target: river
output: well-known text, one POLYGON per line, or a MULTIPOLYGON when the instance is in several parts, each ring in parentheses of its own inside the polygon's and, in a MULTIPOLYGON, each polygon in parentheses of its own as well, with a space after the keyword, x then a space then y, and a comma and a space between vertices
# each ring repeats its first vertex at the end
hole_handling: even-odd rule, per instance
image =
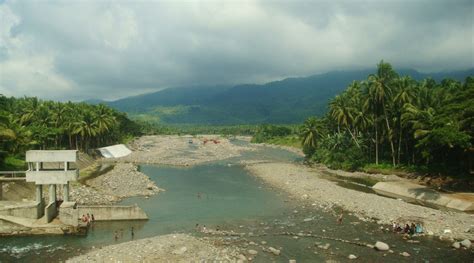
POLYGON ((149 221, 105 222, 95 222, 87 236, 58 236, 6 237, 0 238, 0 262, 26 262, 63 261, 73 255, 78 255, 92 248, 132 240, 131 230, 133 226, 135 239, 173 233, 190 233, 201 236, 195 229, 196 224, 212 229, 218 228, 224 230, 246 233, 248 240, 229 238, 229 242, 237 246, 253 249, 248 241, 259 243, 263 241, 272 246, 282 250, 281 256, 275 256, 261 252, 256 258, 256 262, 278 261, 287 263, 289 259, 296 259, 300 262, 316 262, 332 259, 344 262, 349 254, 354 254, 366 261, 400 262, 401 260, 439 262, 472 262, 472 251, 452 250, 449 243, 440 241, 436 238, 424 237, 416 238, 418 243, 409 243, 400 236, 381 229, 379 225, 363 222, 349 215, 345 215, 343 224, 337 225, 334 213, 309 204, 298 203, 279 191, 270 188, 247 172, 238 162, 242 159, 246 160, 301 161, 299 156, 283 150, 266 148, 262 150, 245 153, 242 157, 190 167, 182 168, 167 166, 141 165, 139 169, 167 191, 148 198, 141 197, 125 199, 121 204, 136 204, 143 208, 149 217, 149 221), (333 238, 356 242, 373 244, 378 240, 388 243, 394 249, 394 254, 379 252, 369 248, 335 240, 333 238), (291 235, 284 235, 285 232, 298 233, 311 233, 318 237, 299 237, 291 235), (410 253, 412 257, 406 258, 400 255, 402 251, 410 253), (116 231, 119 236, 118 241, 113 237, 116 231), (318 248, 327 244, 329 249, 318 248))

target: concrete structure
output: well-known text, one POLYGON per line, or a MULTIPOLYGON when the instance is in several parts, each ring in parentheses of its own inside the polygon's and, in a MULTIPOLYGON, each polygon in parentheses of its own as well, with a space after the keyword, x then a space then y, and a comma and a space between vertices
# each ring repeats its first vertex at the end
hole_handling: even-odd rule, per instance
POLYGON ((411 201, 420 201, 420 202, 437 206, 445 207, 461 211, 474 211, 474 194, 470 193, 441 193, 425 186, 403 181, 397 181, 395 182, 379 182, 372 187, 375 192, 379 194, 411 201))
POLYGON ((80 205, 78 208, 79 216, 85 215, 89 213, 89 214, 93 214, 96 221, 104 221, 127 220, 146 220, 149 218, 146 214, 141 208, 136 205, 132 206, 109 206, 105 205, 85 206, 80 205))
POLYGON ((74 165, 78 158, 78 151, 74 150, 31 150, 26 152, 26 161, 28 165, 28 169, 26 172, 26 182, 34 182, 36 186, 36 202, 38 202, 40 207, 44 207, 43 194, 43 185, 49 185, 49 193, 48 204, 46 205, 45 212, 47 222, 50 222, 57 214, 57 198, 56 185, 60 185, 63 189, 63 202, 69 202, 69 182, 78 180, 79 170, 74 168, 74 165))
POLYGON ((131 152, 131 150, 127 148, 124 144, 119 144, 115 145, 101 148, 98 149, 103 157, 106 158, 118 158, 126 156, 130 154, 131 152))

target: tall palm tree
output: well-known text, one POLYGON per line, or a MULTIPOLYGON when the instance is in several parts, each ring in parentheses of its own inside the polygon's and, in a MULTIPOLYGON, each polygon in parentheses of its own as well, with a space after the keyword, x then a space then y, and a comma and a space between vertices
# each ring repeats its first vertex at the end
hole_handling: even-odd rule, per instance
MULTIPOLYGON (((378 129, 377 129, 379 118, 382 114, 386 124, 387 132, 387 136, 391 147, 392 157, 392 162, 394 166, 396 165, 395 158, 395 150, 393 142, 393 132, 390 125, 388 113, 386 105, 388 101, 389 102, 392 95, 392 84, 397 75, 390 64, 386 63, 382 60, 377 66, 377 73, 369 75, 368 79, 369 87, 368 94, 369 92, 369 99, 368 103, 373 105, 370 107, 374 110, 375 116, 375 123, 377 138, 378 136, 378 129)), ((377 152, 376 162, 378 165, 378 146, 376 145, 377 152)))
POLYGON ((416 81, 407 76, 397 79, 395 87, 393 101, 394 109, 396 112, 396 121, 398 124, 398 137, 397 164, 400 164, 401 154, 401 150, 403 134, 404 127, 407 123, 403 121, 402 117, 405 108, 405 104, 413 102, 414 97, 414 93, 416 85, 416 81))

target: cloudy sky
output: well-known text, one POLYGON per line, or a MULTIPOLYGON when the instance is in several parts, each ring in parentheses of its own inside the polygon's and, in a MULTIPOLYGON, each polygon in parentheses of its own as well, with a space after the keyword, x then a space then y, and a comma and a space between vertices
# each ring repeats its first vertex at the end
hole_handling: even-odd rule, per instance
POLYGON ((474 5, 472 0, 380 1, 249 1, 240 0, 224 1, 79 1, 0 1, 0 94, 11 96, 37 96, 43 98, 63 100, 80 100, 90 98, 111 99, 148 92, 168 87, 215 84, 259 83, 291 76, 304 76, 334 70, 373 67, 382 58, 399 67, 410 67, 426 72, 466 69, 474 66, 474 31, 473 27, 474 5))

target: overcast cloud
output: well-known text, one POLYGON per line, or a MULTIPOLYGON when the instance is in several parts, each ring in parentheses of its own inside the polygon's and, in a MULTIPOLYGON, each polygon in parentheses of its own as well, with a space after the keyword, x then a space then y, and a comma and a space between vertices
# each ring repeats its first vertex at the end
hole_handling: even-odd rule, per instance
POLYGON ((6 1, 0 4, 0 93, 9 96, 37 96, 43 98, 66 100, 79 100, 89 98, 114 99, 169 87, 189 85, 250 83, 259 83, 291 76, 304 76, 333 70, 373 67, 382 58, 397 67, 410 67, 426 72, 465 69, 474 67, 473 0, 434 1, 285 1, 146 1, 76 1, 6 1))

